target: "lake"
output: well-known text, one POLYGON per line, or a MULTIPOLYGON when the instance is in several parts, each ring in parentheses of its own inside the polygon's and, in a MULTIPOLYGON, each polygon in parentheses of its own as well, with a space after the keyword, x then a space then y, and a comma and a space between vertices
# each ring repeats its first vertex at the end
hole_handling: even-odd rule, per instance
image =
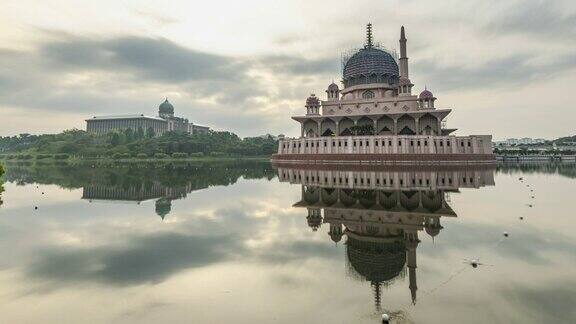
POLYGON ((194 163, 62 165, 16 164, 7 165, 0 217, 0 323, 378 323, 382 313, 391 314, 394 323, 572 323, 576 321, 576 220, 571 203, 576 191, 576 166, 572 164, 535 164, 472 168, 370 168, 354 168, 274 166, 266 162, 235 161, 194 163))

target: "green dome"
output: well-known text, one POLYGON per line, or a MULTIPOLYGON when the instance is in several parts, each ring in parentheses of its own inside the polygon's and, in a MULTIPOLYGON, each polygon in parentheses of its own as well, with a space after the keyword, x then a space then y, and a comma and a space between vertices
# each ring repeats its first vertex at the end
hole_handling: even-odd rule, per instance
POLYGON ((169 214, 171 210, 171 202, 169 199, 165 198, 159 198, 155 203, 155 208, 156 214, 162 218, 162 221, 165 217, 165 216, 169 214))
POLYGON ((166 98, 164 102, 159 105, 159 111, 162 115, 162 113, 167 113, 172 114, 174 113, 174 109, 173 105, 169 102, 167 98, 166 98))

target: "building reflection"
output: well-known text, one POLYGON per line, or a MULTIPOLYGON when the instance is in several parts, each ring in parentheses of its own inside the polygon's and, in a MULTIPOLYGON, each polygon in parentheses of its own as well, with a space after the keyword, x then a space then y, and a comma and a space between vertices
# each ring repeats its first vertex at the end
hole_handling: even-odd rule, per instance
POLYGON ((126 187, 116 185, 100 184, 92 184, 84 186, 82 198, 94 202, 119 203, 132 203, 139 204, 145 201, 155 200, 155 210, 157 215, 163 219, 170 213, 173 200, 186 198, 188 194, 194 191, 205 189, 208 185, 201 186, 191 182, 180 185, 165 185, 159 182, 136 184, 126 187))
POLYGON ((422 230, 433 239, 443 230, 441 223, 441 217, 458 217, 450 206, 449 193, 458 192, 460 188, 477 188, 494 185, 493 168, 471 169, 452 169, 448 168, 420 170, 405 168, 397 168, 393 170, 382 170, 366 168, 324 169, 309 167, 302 169, 286 166, 278 166, 278 174, 281 181, 301 184, 301 200, 294 204, 295 207, 308 209, 306 219, 309 227, 315 232, 322 226, 329 226, 328 233, 330 239, 336 243, 344 241, 346 253, 348 273, 352 276, 370 282, 374 295, 376 310, 381 311, 381 289, 408 275, 408 287, 410 291, 412 304, 417 302, 417 250, 422 230))

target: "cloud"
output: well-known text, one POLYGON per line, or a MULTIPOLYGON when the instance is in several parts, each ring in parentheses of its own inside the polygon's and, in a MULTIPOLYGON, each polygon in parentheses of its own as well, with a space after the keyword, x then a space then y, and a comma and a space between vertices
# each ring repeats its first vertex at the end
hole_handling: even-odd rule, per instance
POLYGON ((562 10, 555 2, 537 0, 533 1, 521 1, 513 4, 498 14, 485 26, 485 30, 495 34, 500 34, 504 36, 511 34, 525 34, 531 36, 536 36, 541 39, 560 39, 564 42, 573 42, 576 31, 576 13, 572 10, 562 10))
POLYGON ((52 62, 56 70, 69 68, 87 70, 101 69, 108 71, 125 71, 130 73, 136 78, 145 78, 151 81, 179 82, 204 80, 239 81, 245 78, 247 66, 240 60, 185 48, 163 38, 150 38, 134 36, 126 36, 108 39, 93 39, 70 36, 66 36, 63 40, 45 44, 41 49, 40 54, 52 62))
POLYGON ((517 309, 522 309, 525 313, 526 317, 535 322, 542 322, 571 323, 576 317, 576 312, 573 306, 576 302, 576 282, 572 281, 566 282, 553 282, 544 287, 524 287, 512 286, 502 290, 502 293, 510 303, 515 304, 517 309))
POLYGON ((28 267, 30 276, 58 281, 75 282, 87 281, 107 283, 117 285, 128 285, 160 282, 175 273, 185 269, 203 267, 232 257, 240 248, 231 236, 212 236, 208 237, 185 235, 174 233, 165 233, 160 235, 133 238, 126 247, 101 247, 86 249, 47 249, 41 253, 38 259, 28 267))
POLYGON ((319 75, 328 75, 332 74, 339 69, 339 61, 333 58, 313 59, 309 59, 298 57, 282 55, 276 56, 268 56, 259 60, 258 62, 275 73, 279 73, 284 74, 290 77, 296 76, 319 75))
POLYGON ((478 89, 500 87, 515 86, 532 81, 540 81, 559 73, 567 72, 576 68, 576 54, 571 53, 550 59, 543 63, 537 63, 539 57, 535 54, 517 54, 500 58, 492 59, 485 62, 478 62, 472 66, 466 65, 443 65, 426 60, 419 60, 413 64, 413 68, 420 79, 433 80, 438 80, 441 82, 434 82, 434 88, 442 90, 469 89, 478 89))
MULTIPOLYGON (((293 98, 305 95, 309 90, 301 91, 310 83, 306 81, 298 82, 289 79, 304 76, 312 79, 331 69, 329 60, 312 60, 295 56, 258 56, 250 58, 219 55, 186 48, 164 38, 151 38, 127 35, 109 38, 99 38, 47 31, 46 39, 31 50, 0 50, 0 105, 27 110, 56 111, 86 116, 143 112, 149 114, 156 114, 156 106, 165 95, 178 99, 173 100, 180 115, 187 117, 193 122, 252 135, 269 132, 271 127, 278 128, 282 120, 288 120, 289 110, 279 115, 278 110, 293 98)), ((82 116, 76 124, 71 124, 68 128, 81 124, 82 116)))

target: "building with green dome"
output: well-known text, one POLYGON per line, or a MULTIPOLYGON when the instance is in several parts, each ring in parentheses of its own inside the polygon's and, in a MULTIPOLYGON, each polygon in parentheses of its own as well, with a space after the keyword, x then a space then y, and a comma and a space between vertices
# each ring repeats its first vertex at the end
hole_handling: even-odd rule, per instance
POLYGON ((168 131, 177 131, 192 134, 201 134, 208 133, 209 127, 194 124, 185 118, 174 116, 174 107, 167 99, 158 106, 158 116, 150 116, 143 114, 122 115, 102 116, 95 116, 86 120, 87 125, 86 132, 97 134, 105 134, 110 132, 131 129, 135 132, 141 130, 159 136, 168 131))

